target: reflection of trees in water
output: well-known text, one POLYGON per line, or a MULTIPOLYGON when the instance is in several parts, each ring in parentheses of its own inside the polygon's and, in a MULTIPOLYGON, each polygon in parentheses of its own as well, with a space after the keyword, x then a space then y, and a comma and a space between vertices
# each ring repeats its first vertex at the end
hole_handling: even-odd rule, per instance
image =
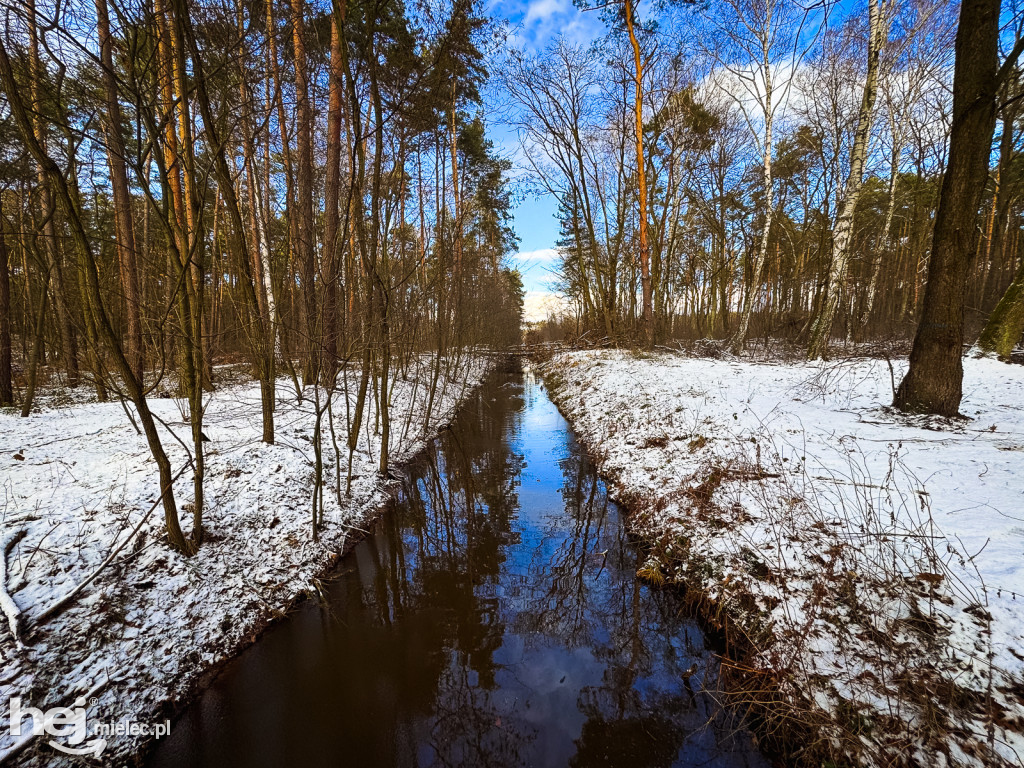
MULTIPOLYGON (((519 486, 524 457, 514 451, 522 412, 521 386, 488 389, 428 453, 414 476, 403 488, 401 514, 385 517, 386 536, 378 536, 371 550, 375 568, 364 572, 361 599, 382 627, 401 622, 404 616, 429 612, 429 628, 406 650, 418 666, 414 710, 427 720, 416 728, 422 761, 447 766, 500 766, 525 764, 538 733, 509 701, 511 691, 498 688, 496 655, 509 633, 519 635, 526 647, 587 648, 596 663, 587 685, 579 690, 577 707, 585 717, 572 765, 669 765, 709 719, 718 728, 713 702, 699 690, 704 671, 688 678, 694 660, 702 667, 711 658, 700 642, 690 643, 691 623, 682 617, 669 593, 648 591, 636 578, 637 556, 589 459, 574 445, 561 461, 563 510, 546 521, 519 521, 519 486)), ((717 734, 696 740, 715 749, 717 734)))
POLYGON ((558 639, 569 647, 587 647, 604 666, 602 684, 581 689, 577 706, 586 717, 572 765, 670 765, 688 741, 698 742, 698 751, 713 760, 719 746, 725 752, 733 751, 734 719, 721 711, 713 697, 716 660, 705 648, 695 625, 683 615, 680 604, 669 591, 649 590, 636 577, 638 554, 622 525, 608 525, 609 502, 606 488, 586 455, 576 448, 562 462, 564 511, 573 524, 568 532, 555 523, 544 539, 558 542, 554 548, 538 547, 528 570, 532 593, 513 620, 514 629, 523 633, 537 633, 558 639))
POLYGON ((577 750, 570 761, 570 766, 629 766, 633 768, 660 768, 671 765, 675 762, 685 735, 672 720, 664 716, 652 715, 642 718, 606 719, 597 711, 584 725, 580 737, 576 742, 577 750))
POLYGON ((381 624, 399 621, 404 613, 429 610, 435 622, 427 642, 434 641, 432 648, 416 648, 417 659, 426 651, 436 677, 431 680, 429 708, 431 722, 426 742, 435 754, 427 762, 450 766, 517 765, 534 735, 506 716, 491 699, 497 668, 493 660, 505 632, 495 593, 505 556, 505 545, 517 542, 511 528, 518 508, 517 488, 523 460, 504 438, 522 405, 519 388, 502 387, 485 390, 472 409, 463 412, 451 430, 429 449, 414 475, 404 483, 399 514, 385 517, 387 553, 375 548, 377 566, 369 583, 363 583, 363 600, 373 607, 381 624))
POLYGON ((429 743, 435 755, 435 763, 439 765, 476 767, 523 765, 527 763, 524 754, 535 737, 535 731, 517 718, 511 717, 497 703, 491 691, 475 684, 471 670, 454 659, 442 672, 439 686, 442 693, 436 701, 429 743))
POLYGON ((578 766, 629 765, 709 764, 739 766, 755 755, 748 745, 722 760, 731 743, 722 732, 730 725, 702 689, 706 651, 696 627, 680 615, 670 593, 647 589, 634 577, 638 559, 592 466, 558 422, 551 433, 522 433, 522 423, 554 417, 540 390, 527 390, 537 409, 524 411, 521 384, 485 387, 473 407, 425 454, 394 512, 383 517, 379 529, 348 556, 329 591, 329 611, 310 605, 272 630, 206 696, 209 707, 175 726, 177 735, 190 726, 206 765, 263 764, 393 766, 438 765, 462 768, 561 762, 578 766), (519 508, 524 461, 558 454, 559 470, 543 464, 529 477, 531 506, 519 508), (701 670, 684 678, 695 660, 701 670), (711 730, 697 732, 710 719, 711 730))
POLYGON ((559 516, 542 532, 525 571, 525 593, 517 603, 513 627, 519 634, 557 637, 571 649, 592 643, 595 627, 603 617, 594 614, 600 595, 595 594, 596 574, 610 573, 609 562, 615 562, 621 545, 616 536, 607 532, 608 499, 599 480, 579 454, 575 452, 561 462, 564 480, 563 497, 571 526, 567 531, 564 516, 559 516))

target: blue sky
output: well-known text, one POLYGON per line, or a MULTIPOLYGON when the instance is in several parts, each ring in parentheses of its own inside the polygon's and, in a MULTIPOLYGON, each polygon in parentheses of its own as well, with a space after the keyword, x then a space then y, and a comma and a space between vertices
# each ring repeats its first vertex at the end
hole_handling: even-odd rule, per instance
MULTIPOLYGON (((581 44, 589 43, 603 34, 605 29, 597 13, 580 11, 571 0, 492 0, 484 7, 490 16, 509 21, 511 35, 508 44, 530 53, 538 52, 560 34, 581 44)), ((516 207, 513 225, 520 239, 520 253, 510 261, 522 272, 525 290, 536 295, 550 293, 552 256, 558 235, 557 206, 551 195, 531 193, 516 207)), ((489 121, 489 133, 493 141, 514 161, 518 150, 518 139, 515 130, 497 121, 489 121)))
MULTIPOLYGON (((585 45, 599 38, 607 31, 597 11, 582 12, 569 0, 491 0, 484 5, 489 16, 508 21, 511 35, 508 44, 528 53, 540 52, 559 34, 574 42, 585 45)), ((514 227, 520 239, 520 252, 510 260, 522 273, 526 290, 535 295, 549 294, 551 289, 554 248, 558 236, 557 205, 549 194, 531 193, 519 204, 514 213, 514 227)), ((515 131, 492 117, 488 127, 491 138, 514 163, 520 145, 515 131)), ((836 23, 848 14, 866 6, 866 0, 833 0, 832 23, 836 23)), ((650 0, 640 0, 638 11, 643 18, 650 9, 650 0)), ((492 98, 500 100, 500 94, 492 94, 492 98)))

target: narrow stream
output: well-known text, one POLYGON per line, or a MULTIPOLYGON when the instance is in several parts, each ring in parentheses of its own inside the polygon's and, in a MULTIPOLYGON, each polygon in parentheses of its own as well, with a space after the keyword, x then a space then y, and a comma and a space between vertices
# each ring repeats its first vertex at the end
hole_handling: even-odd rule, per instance
POLYGON ((373 534, 344 559, 328 589, 329 605, 308 601, 238 657, 182 715, 148 759, 151 767, 465 766, 767 766, 746 733, 738 729, 703 688, 713 688, 716 664, 695 623, 682 616, 670 593, 646 587, 635 577, 638 553, 626 535, 618 508, 539 381, 529 373, 495 375, 411 471, 399 500, 373 534))

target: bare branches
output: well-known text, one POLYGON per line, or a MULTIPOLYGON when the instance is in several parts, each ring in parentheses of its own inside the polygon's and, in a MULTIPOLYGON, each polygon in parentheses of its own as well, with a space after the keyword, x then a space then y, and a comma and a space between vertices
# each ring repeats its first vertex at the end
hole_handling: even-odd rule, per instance
POLYGON ((28 529, 19 527, 7 533, 0 541, 0 608, 6 619, 16 645, 19 649, 23 647, 21 635, 21 611, 10 595, 7 588, 7 559, 11 551, 26 534, 28 529))

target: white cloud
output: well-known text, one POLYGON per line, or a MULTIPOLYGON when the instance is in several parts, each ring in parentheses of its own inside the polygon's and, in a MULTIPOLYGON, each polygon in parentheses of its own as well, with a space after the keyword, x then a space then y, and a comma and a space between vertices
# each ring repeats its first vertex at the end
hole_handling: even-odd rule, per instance
POLYGON ((510 33, 506 43, 511 49, 529 53, 536 53, 542 50, 550 41, 559 36, 584 44, 589 43, 604 33, 605 29, 599 14, 594 12, 583 12, 573 4, 572 0, 490 0, 488 7, 491 14, 508 20, 511 24, 510 33))
POLYGON ((569 311, 570 306, 563 296, 547 291, 527 291, 524 298, 524 319, 528 322, 539 322, 547 319, 550 314, 561 315, 569 311))
POLYGON ((515 259, 520 262, 539 263, 544 263, 549 264, 554 263, 558 256, 558 250, 555 248, 545 248, 529 251, 523 251, 516 254, 515 259))
POLYGON ((544 22, 557 13, 563 13, 568 10, 569 4, 566 0, 534 0, 529 5, 522 24, 527 26, 536 21, 544 22))
POLYGON ((512 257, 512 262, 522 276, 525 289, 529 292, 546 292, 550 290, 551 284, 556 275, 558 263, 557 258, 557 250, 553 248, 543 248, 538 250, 523 251, 512 257))

